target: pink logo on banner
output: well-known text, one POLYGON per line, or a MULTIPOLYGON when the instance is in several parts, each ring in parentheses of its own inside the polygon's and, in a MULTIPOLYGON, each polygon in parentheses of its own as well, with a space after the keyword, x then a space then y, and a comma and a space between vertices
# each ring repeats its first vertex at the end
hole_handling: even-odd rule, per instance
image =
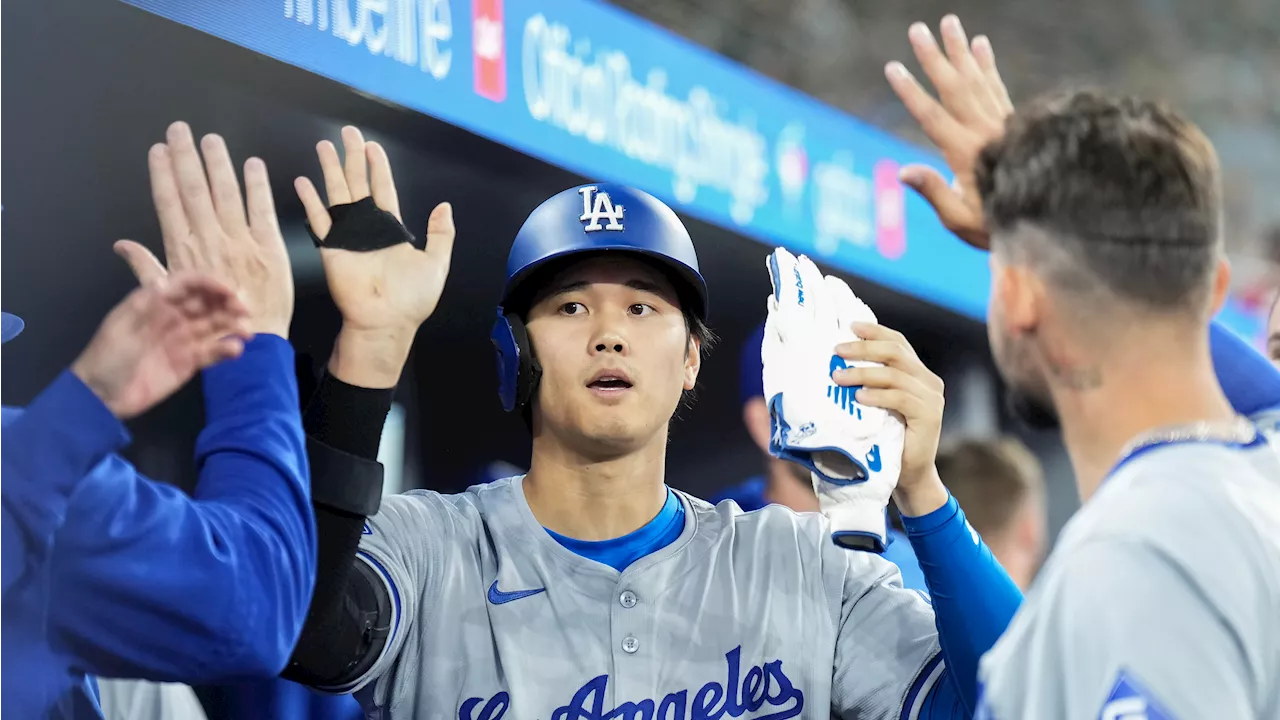
POLYGON ((472 0, 474 89, 477 94, 495 102, 505 101, 507 88, 503 7, 503 0, 472 0))
POLYGON ((907 240, 905 230, 905 200, 904 189, 898 179, 899 165, 891 160, 883 160, 876 163, 873 170, 873 178, 877 249, 882 256, 892 260, 900 258, 907 250, 907 240))

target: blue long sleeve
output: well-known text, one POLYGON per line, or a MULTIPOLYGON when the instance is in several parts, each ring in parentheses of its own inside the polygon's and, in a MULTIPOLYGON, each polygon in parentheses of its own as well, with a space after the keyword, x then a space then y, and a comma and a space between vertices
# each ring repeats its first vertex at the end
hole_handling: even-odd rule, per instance
POLYGON ((1280 372, 1260 353, 1217 321, 1210 325, 1210 349, 1216 376, 1233 408, 1242 415, 1249 416, 1268 410, 1280 408, 1280 372))
POLYGON ((51 625, 94 674, 189 682, 229 675, 273 675, 282 670, 303 623, 314 582, 315 533, 291 348, 281 337, 259 336, 238 361, 209 369, 204 377, 207 424, 195 447, 199 481, 193 501, 176 489, 145 480, 118 457, 107 461, 115 482, 86 484, 73 501, 74 519, 61 534, 52 569, 51 625))
MULTIPOLYGON (((305 618, 314 582, 316 539, 291 346, 279 336, 259 336, 249 343, 242 357, 204 372, 207 423, 195 450, 200 479, 194 498, 144 477, 117 455, 107 456, 74 485, 45 566, 31 564, 5 595, 4 714, 35 718, 74 687, 81 673, 194 683, 252 676, 273 676, 284 667, 305 618)), ((61 423, 74 438, 83 415, 94 411, 88 398, 69 391, 46 416, 23 415, 44 423, 30 425, 32 436, 56 432, 49 424, 61 423)), ((56 446, 15 447, 14 465, 39 481, 47 464, 59 465, 56 446)), ((5 473, 10 469, 9 429, 5 430, 5 473)))
POLYGON ((933 719, 967 717, 976 705, 978 662, 1005 630, 1022 601, 1022 594, 986 546, 968 524, 956 500, 952 496, 943 507, 927 515, 915 518, 903 516, 902 521, 925 577, 937 618, 940 642, 946 666, 943 682, 937 682, 925 703, 921 717, 933 719))
POLYGON ((123 425, 76 376, 67 371, 58 376, 25 411, 4 407, 1 463, 4 481, 0 489, 3 511, 3 554, 0 571, 3 593, 25 575, 31 565, 46 560, 55 534, 63 523, 72 492, 97 464, 114 451, 128 444, 130 437, 123 425))

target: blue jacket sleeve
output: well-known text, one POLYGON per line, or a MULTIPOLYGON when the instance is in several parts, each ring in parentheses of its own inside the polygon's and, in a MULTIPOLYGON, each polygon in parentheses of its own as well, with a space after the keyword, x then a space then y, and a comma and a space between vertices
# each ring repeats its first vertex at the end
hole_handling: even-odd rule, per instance
POLYGON ((1260 353, 1239 337, 1218 322, 1213 322, 1210 328, 1210 349, 1217 378, 1233 408, 1242 415, 1251 416, 1264 411, 1280 408, 1280 372, 1260 353))
POLYGON ((68 371, 61 374, 26 409, 4 408, 0 461, 3 484, 0 488, 0 502, 3 512, 3 549, 0 561, 0 581, 5 594, 34 565, 46 561, 56 531, 63 525, 72 493, 93 468, 112 452, 128 444, 129 436, 124 427, 85 385, 68 371))
MULTIPOLYGON (((194 499, 171 487, 145 479, 120 457, 110 456, 78 485, 49 560, 49 642, 62 645, 89 674, 191 683, 249 676, 275 675, 284 667, 304 621, 314 583, 316 536, 309 496, 308 470, 290 345, 278 336, 259 336, 248 344, 242 357, 207 370, 203 375, 207 422, 195 448, 199 479, 194 499)), ((65 407, 69 415, 81 408, 65 407)))
POLYGON ((978 662, 1004 632, 1021 602, 1023 595, 969 524, 955 499, 951 497, 943 507, 923 517, 902 517, 902 521, 923 572, 935 611, 940 643, 946 666, 943 682, 935 683, 920 716, 926 718, 967 717, 976 704, 978 662))

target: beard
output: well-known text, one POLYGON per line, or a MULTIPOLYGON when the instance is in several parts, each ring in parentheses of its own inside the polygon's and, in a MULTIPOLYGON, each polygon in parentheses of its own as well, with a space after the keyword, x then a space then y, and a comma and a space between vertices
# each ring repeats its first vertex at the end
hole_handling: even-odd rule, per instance
POLYGON ((1049 399, 1038 393, 1018 388, 1011 384, 1005 392, 1005 404, 1008 411, 1016 420, 1028 428, 1037 431, 1056 430, 1060 428, 1060 419, 1055 407, 1049 399))

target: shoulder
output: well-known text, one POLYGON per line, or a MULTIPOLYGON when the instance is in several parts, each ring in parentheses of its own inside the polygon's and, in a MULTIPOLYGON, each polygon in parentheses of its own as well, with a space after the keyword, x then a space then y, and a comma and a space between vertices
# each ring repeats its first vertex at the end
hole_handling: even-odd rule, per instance
POLYGON ((766 542, 783 543, 789 548, 817 547, 818 539, 826 534, 827 521, 820 513, 798 512, 779 504, 766 504, 756 509, 744 510, 735 499, 725 498, 714 504, 681 492, 694 515, 702 531, 712 533, 729 542, 740 543, 766 542))
POLYGON ((777 571, 776 578, 793 576, 821 582, 831 599, 837 599, 850 592, 861 595, 875 585, 893 581, 901 585, 899 573, 893 564, 879 555, 840 548, 831 541, 831 529, 828 519, 818 512, 798 512, 782 505, 770 504, 757 510, 743 511, 733 500, 723 500, 716 505, 685 495, 699 525, 699 532, 712 537, 719 553, 733 558, 735 562, 762 565, 777 571))
POLYGON ((1071 536, 1086 534, 1091 537, 1125 537, 1140 540, 1170 552, 1182 547, 1221 548, 1224 544, 1257 547, 1263 529, 1280 521, 1280 457, 1268 442, 1260 442, 1248 447, 1190 443, 1156 449, 1126 463, 1106 482, 1080 514, 1079 528, 1071 528, 1071 536))
POLYGON ((1246 625, 1280 593, 1280 479, 1280 465, 1273 448, 1264 443, 1244 448, 1205 444, 1169 446, 1136 458, 1118 471, 1070 523, 1046 571, 1048 575, 1069 574, 1077 588, 1109 582, 1109 575, 1130 575, 1133 568, 1146 563, 1150 572, 1158 565, 1172 577, 1194 589, 1221 613, 1246 625), (1140 558, 1125 566, 1125 557, 1140 558))

